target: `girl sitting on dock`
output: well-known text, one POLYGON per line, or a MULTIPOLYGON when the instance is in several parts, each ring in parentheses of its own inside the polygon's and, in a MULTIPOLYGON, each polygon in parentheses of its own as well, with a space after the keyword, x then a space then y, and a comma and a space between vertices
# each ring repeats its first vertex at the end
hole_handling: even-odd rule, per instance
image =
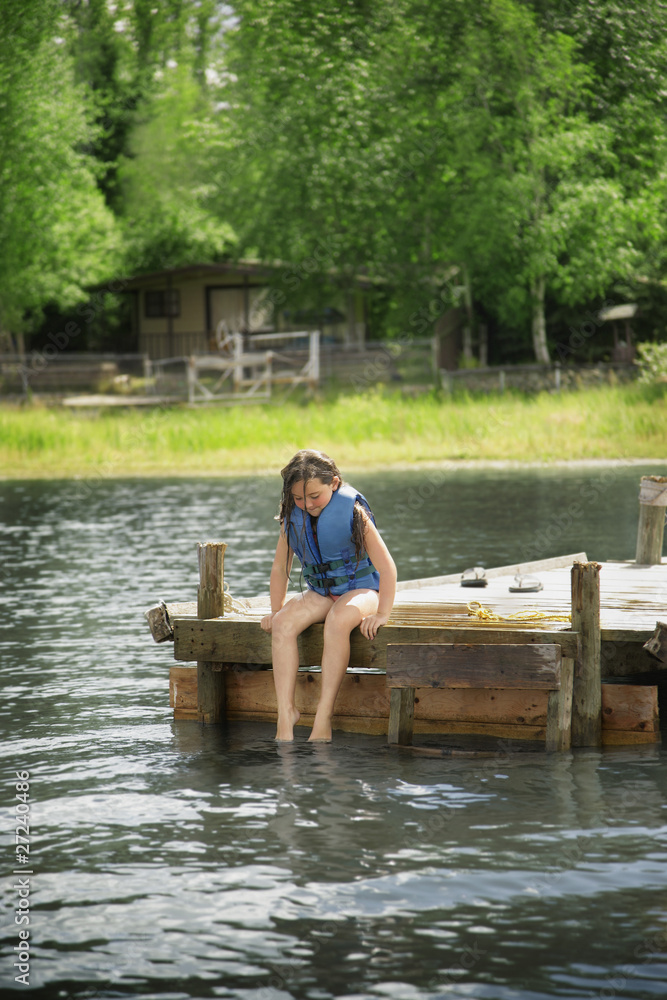
POLYGON ((271 613, 262 619, 261 627, 272 634, 272 661, 278 713, 276 740, 291 741, 300 714, 294 704, 299 657, 296 637, 313 623, 324 622, 321 692, 310 741, 330 741, 334 704, 349 662, 351 631, 357 626, 370 641, 388 620, 395 597, 396 566, 375 525, 373 515, 365 497, 343 481, 335 462, 322 452, 301 449, 282 470, 283 488, 278 517, 281 527, 270 578, 271 613), (307 589, 285 603, 293 554, 299 558, 307 589))

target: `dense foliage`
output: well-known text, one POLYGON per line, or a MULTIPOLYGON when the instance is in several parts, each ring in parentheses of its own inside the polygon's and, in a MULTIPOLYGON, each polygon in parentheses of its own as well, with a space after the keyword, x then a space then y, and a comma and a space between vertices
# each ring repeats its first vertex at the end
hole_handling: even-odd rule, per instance
POLYGON ((238 0, 230 6, 213 0, 30 0, 4 0, 0 10, 3 52, 0 58, 0 137, 4 150, 0 180, 0 329, 17 335, 37 327, 44 310, 68 309, 84 298, 86 287, 124 274, 235 256, 281 261, 290 266, 290 297, 312 302, 328 282, 349 288, 360 273, 372 281, 375 328, 384 337, 428 334, 450 306, 461 306, 468 316, 468 350, 479 322, 491 325, 508 354, 547 360, 565 331, 607 300, 638 299, 649 307, 644 336, 663 336, 661 279, 665 261, 667 8, 658 0, 639 0, 630 7, 616 0, 363 0, 238 0))

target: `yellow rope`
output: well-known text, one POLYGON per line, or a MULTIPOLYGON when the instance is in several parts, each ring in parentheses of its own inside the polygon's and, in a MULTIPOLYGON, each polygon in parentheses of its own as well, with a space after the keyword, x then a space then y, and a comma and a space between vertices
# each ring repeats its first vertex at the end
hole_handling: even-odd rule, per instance
MULTIPOLYGON (((389 621, 390 625, 449 625, 454 626, 463 624, 462 607, 458 614, 447 612, 447 607, 431 603, 411 604, 395 607, 389 621)), ((483 606, 480 601, 471 601, 466 605, 469 618, 474 619, 477 624, 500 624, 504 623, 529 624, 554 621, 571 623, 571 614, 533 610, 518 611, 507 615, 500 615, 483 606)), ((225 582, 224 589, 224 615, 259 618, 269 613, 270 607, 268 601, 266 607, 251 606, 243 599, 233 598, 225 582)))
POLYGON ((505 616, 497 614, 484 606, 478 601, 471 601, 467 606, 469 616, 481 622, 497 623, 502 621, 511 622, 531 622, 552 621, 571 622, 571 613, 544 612, 537 610, 532 611, 528 610, 515 612, 505 616))

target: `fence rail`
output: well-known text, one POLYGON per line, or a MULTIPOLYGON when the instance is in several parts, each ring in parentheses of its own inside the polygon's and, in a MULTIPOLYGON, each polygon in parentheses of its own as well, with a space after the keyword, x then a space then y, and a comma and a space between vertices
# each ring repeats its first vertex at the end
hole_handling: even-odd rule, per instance
POLYGON ((638 370, 634 364, 615 362, 605 362, 573 366, 563 366, 557 361, 551 364, 506 365, 454 370, 440 369, 441 386, 446 392, 453 392, 461 389, 476 392, 504 392, 510 388, 525 392, 553 391, 621 381, 630 381, 636 378, 638 370))
POLYGON ((187 376, 188 400, 190 404, 209 404, 217 402, 236 402, 270 398, 273 385, 279 383, 292 387, 304 383, 312 389, 318 387, 320 374, 320 331, 296 331, 294 332, 255 335, 247 342, 241 333, 229 334, 220 344, 220 354, 194 355, 188 359, 187 376), (303 343, 308 345, 307 351, 290 349, 290 345, 303 343), (263 345, 269 349, 255 350, 263 345))
POLYGON ((0 396, 67 393, 74 391, 112 392, 131 397, 138 393, 198 402, 231 399, 269 397, 275 384, 317 386, 321 381, 348 384, 360 392, 379 383, 393 383, 413 390, 433 385, 435 379, 447 393, 463 391, 493 393, 515 390, 528 393, 551 392, 636 379, 639 369, 632 363, 608 362, 574 366, 555 364, 504 365, 452 370, 437 368, 437 341, 433 338, 370 341, 362 347, 323 343, 317 331, 292 332, 257 334, 245 340, 240 334, 230 334, 225 348, 216 354, 191 352, 177 357, 150 359, 146 353, 92 353, 56 351, 55 346, 26 354, 0 354, 0 396))
POLYGON ((149 378, 151 374, 150 360, 146 354, 91 353, 58 351, 53 344, 44 348, 25 354, 0 354, 0 393, 6 394, 21 393, 26 395, 32 392, 58 392, 84 388, 102 383, 111 384, 135 377, 149 378))

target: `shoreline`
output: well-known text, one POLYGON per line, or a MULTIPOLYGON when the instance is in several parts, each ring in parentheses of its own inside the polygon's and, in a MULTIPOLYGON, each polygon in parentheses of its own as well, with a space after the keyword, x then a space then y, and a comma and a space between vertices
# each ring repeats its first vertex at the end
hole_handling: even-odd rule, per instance
POLYGON ((427 474, 431 471, 560 469, 630 467, 662 469, 667 462, 667 393, 635 384, 559 395, 450 398, 433 395, 412 399, 378 391, 361 395, 339 395, 327 400, 285 401, 282 407, 253 406, 181 411, 74 413, 44 409, 13 412, 0 407, 0 480, 25 479, 216 478, 276 475, 298 448, 317 448, 332 456, 346 476, 385 471, 427 474))
MULTIPOLYGON (((566 470, 634 467, 649 466, 664 469, 667 476, 667 459, 651 458, 592 458, 588 459, 555 459, 551 461, 537 460, 520 461, 515 459, 459 459, 390 464, 367 462, 362 465, 355 463, 345 463, 345 472, 350 474, 404 471, 414 473, 433 470, 496 470, 501 471, 547 469, 562 469, 566 470)), ((174 470, 158 469, 142 471, 109 471, 91 469, 84 472, 64 474, 59 470, 48 472, 20 469, 15 472, 0 469, 0 482, 39 481, 55 481, 59 480, 87 482, 95 480, 204 479, 218 479, 260 477, 273 477, 280 474, 280 462, 275 469, 228 469, 219 471, 190 469, 174 470)))

